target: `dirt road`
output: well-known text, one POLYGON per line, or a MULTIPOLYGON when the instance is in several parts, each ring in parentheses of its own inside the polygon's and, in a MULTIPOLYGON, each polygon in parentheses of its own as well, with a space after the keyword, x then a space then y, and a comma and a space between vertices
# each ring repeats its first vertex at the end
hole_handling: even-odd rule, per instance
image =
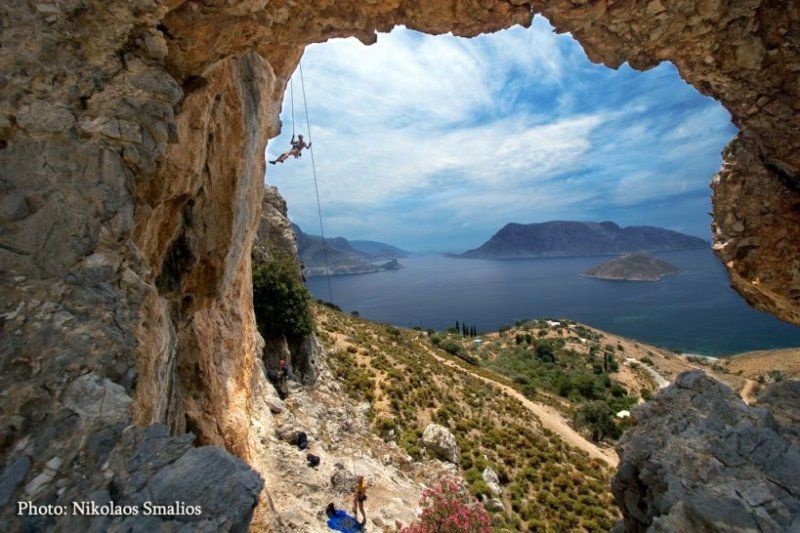
POLYGON ((466 368, 454 362, 440 356, 429 350, 430 354, 443 364, 469 373, 474 377, 492 385, 502 390, 515 399, 538 418, 543 427, 558 435, 563 441, 574 447, 585 451, 591 456, 602 460, 614 467, 618 466, 619 458, 615 451, 608 448, 602 448, 585 438, 575 430, 558 410, 550 406, 532 401, 514 388, 478 374, 471 372, 466 368))

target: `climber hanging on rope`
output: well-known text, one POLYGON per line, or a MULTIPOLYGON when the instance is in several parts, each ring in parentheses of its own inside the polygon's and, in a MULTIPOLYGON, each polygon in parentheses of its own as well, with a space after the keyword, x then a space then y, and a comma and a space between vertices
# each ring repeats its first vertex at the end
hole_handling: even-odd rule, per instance
POLYGON ((303 149, 311 149, 311 143, 306 144, 302 134, 297 136, 297 140, 295 140, 295 136, 293 135, 290 143, 292 147, 290 150, 282 154, 274 160, 269 161, 270 164, 282 163, 290 156, 294 156, 294 158, 299 158, 303 149))

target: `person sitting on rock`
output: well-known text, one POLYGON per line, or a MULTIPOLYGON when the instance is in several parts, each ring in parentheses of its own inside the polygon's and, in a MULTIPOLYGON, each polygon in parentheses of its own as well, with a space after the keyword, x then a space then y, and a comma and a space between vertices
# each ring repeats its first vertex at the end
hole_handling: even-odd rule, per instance
POLYGON ((358 476, 355 491, 353 505, 353 516, 358 520, 358 510, 360 510, 363 518, 361 523, 362 527, 365 525, 367 520, 364 508, 364 503, 367 499, 366 493, 368 486, 368 484, 364 476, 358 476))
POLYGON ((294 134, 290 142, 292 147, 290 150, 282 154, 274 160, 269 161, 270 164, 282 163, 290 156, 297 158, 301 157, 301 153, 304 148, 309 149, 311 148, 311 143, 306 144, 302 134, 295 140, 294 134))
POLYGON ((286 382, 289 376, 289 369, 287 363, 285 359, 281 359, 279 362, 278 378, 279 384, 282 388, 286 386, 286 382))

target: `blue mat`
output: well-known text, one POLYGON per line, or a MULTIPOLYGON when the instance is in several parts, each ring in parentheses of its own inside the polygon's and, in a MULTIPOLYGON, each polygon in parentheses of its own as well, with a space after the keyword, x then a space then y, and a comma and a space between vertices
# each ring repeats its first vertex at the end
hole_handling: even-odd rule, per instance
POLYGON ((357 533, 363 531, 363 528, 359 522, 353 517, 348 514, 343 510, 336 510, 333 516, 329 519, 327 524, 330 529, 344 533, 357 533))

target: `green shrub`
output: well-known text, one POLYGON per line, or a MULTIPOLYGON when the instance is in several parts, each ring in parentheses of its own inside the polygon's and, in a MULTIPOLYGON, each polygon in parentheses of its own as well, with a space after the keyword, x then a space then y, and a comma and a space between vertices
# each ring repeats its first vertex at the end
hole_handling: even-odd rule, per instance
POLYGON ((553 343, 545 341, 538 341, 536 347, 535 352, 538 359, 545 362, 555 362, 556 359, 555 350, 553 343))
POLYGON ((313 331, 313 324, 310 312, 310 295, 300 279, 299 270, 293 262, 276 260, 265 266, 255 269, 253 273, 253 301, 256 320, 260 333, 267 338, 282 335, 294 340, 300 339, 313 331))
POLYGON ((462 345, 454 341, 448 339, 440 342, 439 347, 452 355, 458 356, 462 355, 465 351, 462 345))
POLYGON ((573 387, 582 397, 588 400, 593 400, 601 398, 603 394, 602 386, 595 376, 587 374, 579 374, 573 378, 573 387))
POLYGON ((597 400, 597 401, 586 402, 579 407, 575 417, 575 422, 578 427, 586 428, 591 432, 593 441, 601 441, 604 437, 619 438, 620 431, 613 419, 614 415, 609 406, 605 402, 597 400))

